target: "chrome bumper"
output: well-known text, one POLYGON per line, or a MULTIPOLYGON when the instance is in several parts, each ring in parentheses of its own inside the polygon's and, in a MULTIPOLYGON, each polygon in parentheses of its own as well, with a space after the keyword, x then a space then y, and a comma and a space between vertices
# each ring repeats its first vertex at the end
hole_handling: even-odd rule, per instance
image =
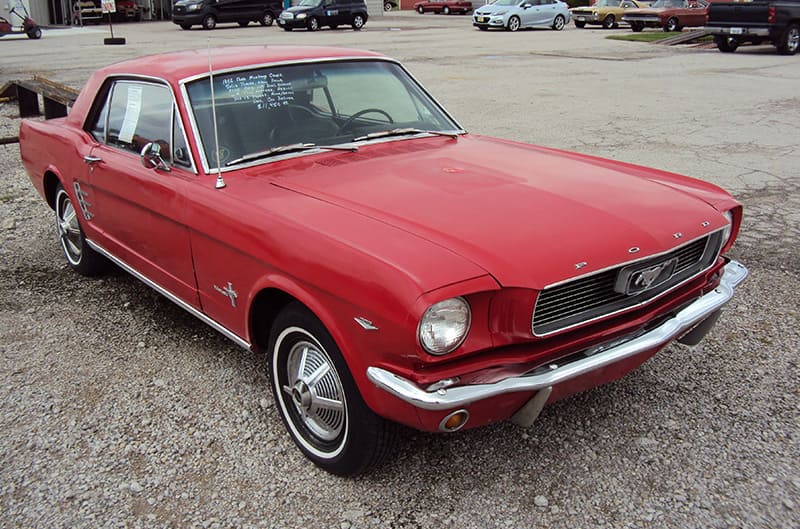
POLYGON ((720 284, 715 290, 704 295, 679 312, 672 318, 655 328, 628 341, 589 356, 552 368, 547 372, 508 378, 495 383, 460 386, 454 386, 429 392, 406 379, 382 368, 372 366, 367 369, 367 376, 374 384, 413 406, 428 410, 446 410, 461 407, 471 403, 499 395, 515 392, 532 392, 564 382, 600 368, 620 361, 664 344, 686 333, 722 307, 733 296, 735 287, 748 275, 747 268, 735 261, 731 261, 723 268, 724 272, 720 284))
POLYGON ((704 29, 713 35, 728 35, 736 37, 737 36, 762 36, 766 37, 770 35, 770 28, 758 28, 736 27, 713 27, 706 26, 704 29))

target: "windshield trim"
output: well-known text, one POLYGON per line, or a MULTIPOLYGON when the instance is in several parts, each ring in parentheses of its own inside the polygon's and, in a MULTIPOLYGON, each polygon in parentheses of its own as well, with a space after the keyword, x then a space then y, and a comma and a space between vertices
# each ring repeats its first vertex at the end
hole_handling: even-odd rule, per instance
MULTIPOLYGON (((409 78, 457 128, 458 134, 466 134, 466 130, 407 68, 397 60, 389 57, 363 55, 348 57, 328 57, 309 59, 302 59, 251 64, 212 71, 215 76, 264 68, 271 68, 283 66, 343 62, 387 62, 397 65, 409 78)), ((180 95, 183 108, 190 123, 190 130, 187 135, 191 134, 196 151, 196 157, 200 162, 203 172, 208 175, 215 175, 219 172, 224 173, 234 171, 255 165, 260 165, 290 158, 320 153, 312 152, 288 153, 284 156, 276 156, 234 166, 218 168, 212 167, 205 155, 206 151, 200 135, 188 93, 187 85, 195 81, 209 78, 209 73, 205 72, 179 80, 180 95)), ((408 139, 414 136, 380 138, 384 140, 396 141, 403 139, 408 139)))

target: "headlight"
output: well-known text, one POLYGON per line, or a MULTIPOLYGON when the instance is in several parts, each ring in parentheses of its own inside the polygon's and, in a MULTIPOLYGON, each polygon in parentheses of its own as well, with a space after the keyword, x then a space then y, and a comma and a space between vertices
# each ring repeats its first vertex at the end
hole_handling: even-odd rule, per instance
POLYGON ((295 16, 297 17, 295 18, 300 19, 305 19, 307 15, 306 13, 301 13, 295 16))
POLYGON ((471 321, 471 313, 468 303, 461 297, 444 300, 431 306, 426 310, 421 319, 418 330, 419 340, 424 349, 432 354, 439 355, 449 353, 458 347, 463 341, 468 333, 471 321))
POLYGON ((722 233, 722 246, 726 245, 730 237, 732 232, 733 222, 733 215, 731 211, 727 211, 722 214, 728 222, 727 226, 724 229, 722 233))
POLYGON ((508 12, 506 11, 499 11, 501 12, 496 12, 491 15, 495 16, 502 16, 506 14, 508 12))
POLYGON ((190 4, 186 6, 186 10, 189 11, 195 11, 200 9, 201 8, 201 4, 190 4))

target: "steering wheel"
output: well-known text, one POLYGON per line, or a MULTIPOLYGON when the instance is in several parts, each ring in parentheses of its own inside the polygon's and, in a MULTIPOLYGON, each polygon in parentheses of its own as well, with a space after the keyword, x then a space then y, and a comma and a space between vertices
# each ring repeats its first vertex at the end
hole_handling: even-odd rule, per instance
POLYGON ((355 120, 364 115, 370 113, 377 113, 381 114, 387 118, 389 123, 394 123, 392 117, 385 111, 380 109, 374 108, 368 108, 359 111, 353 114, 348 118, 340 125, 336 135, 341 135, 345 131, 352 125, 355 120))

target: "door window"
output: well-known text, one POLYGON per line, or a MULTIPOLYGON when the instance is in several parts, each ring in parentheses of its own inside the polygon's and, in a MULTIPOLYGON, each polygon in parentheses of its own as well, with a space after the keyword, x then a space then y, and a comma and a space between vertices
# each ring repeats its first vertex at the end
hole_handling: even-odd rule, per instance
POLYGON ((176 164, 188 168, 192 166, 185 134, 177 113, 171 92, 167 86, 153 83, 123 80, 114 82, 104 104, 89 128, 90 133, 101 143, 139 155, 144 146, 152 142, 160 145, 162 156, 169 164, 176 164))

